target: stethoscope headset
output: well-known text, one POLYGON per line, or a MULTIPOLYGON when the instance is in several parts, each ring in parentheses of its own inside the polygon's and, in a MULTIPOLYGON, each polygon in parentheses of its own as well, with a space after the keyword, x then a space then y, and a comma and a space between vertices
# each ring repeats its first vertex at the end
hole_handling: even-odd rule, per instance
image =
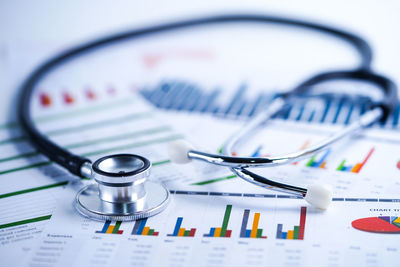
POLYGON ((327 208, 332 198, 332 190, 329 186, 316 184, 304 188, 270 180, 249 170, 254 167, 270 167, 291 163, 313 155, 322 151, 337 141, 379 121, 383 123, 397 106, 397 88, 394 82, 384 76, 377 74, 371 70, 372 52, 367 42, 357 35, 331 27, 315 23, 293 19, 272 16, 240 14, 241 15, 221 15, 183 21, 129 31, 112 35, 83 44, 63 52, 40 65, 26 80, 22 86, 18 106, 18 113, 20 125, 32 145, 51 160, 67 169, 72 174, 81 177, 93 178, 97 183, 86 186, 78 192, 75 201, 76 208, 83 215, 96 220, 120 220, 124 221, 135 220, 152 216, 162 211, 168 203, 170 195, 168 190, 160 184, 147 181, 151 165, 149 160, 141 156, 130 154, 119 154, 102 157, 93 163, 87 158, 74 154, 53 142, 38 130, 30 115, 31 97, 37 84, 51 71, 64 63, 85 53, 129 39, 133 40, 150 35, 197 26, 239 22, 246 23, 278 24, 303 28, 320 32, 344 40, 355 48, 360 56, 360 62, 357 67, 351 70, 343 70, 320 73, 306 80, 290 91, 280 94, 269 106, 266 110, 258 113, 236 134, 225 145, 222 154, 213 154, 195 150, 190 144, 181 140, 171 144, 169 151, 171 161, 178 163, 186 163, 194 159, 221 166, 229 167, 233 173, 251 183, 265 188, 283 191, 303 198, 312 205, 321 209, 327 208), (304 94, 311 88, 321 83, 336 80, 354 80, 369 83, 382 90, 383 98, 377 102, 372 101, 367 110, 359 119, 332 136, 321 142, 303 150, 289 154, 275 157, 241 157, 231 156, 233 147, 283 109, 292 97, 304 94))

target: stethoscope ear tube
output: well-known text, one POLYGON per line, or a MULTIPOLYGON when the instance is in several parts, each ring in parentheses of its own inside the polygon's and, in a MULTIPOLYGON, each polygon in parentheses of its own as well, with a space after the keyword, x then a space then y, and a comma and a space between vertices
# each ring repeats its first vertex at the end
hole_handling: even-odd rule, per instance
POLYGON ((365 69, 359 69, 361 70, 349 71, 340 71, 326 72, 318 74, 306 80, 300 84, 293 90, 283 95, 287 98, 292 96, 301 95, 305 93, 312 87, 317 85, 321 83, 328 82, 336 80, 356 80, 373 84, 381 89, 383 93, 383 96, 381 100, 373 102, 368 109, 373 109, 377 107, 381 108, 383 112, 380 122, 384 123, 387 119, 390 114, 394 111, 397 106, 398 96, 398 92, 396 84, 388 78, 370 71, 371 70, 365 69))

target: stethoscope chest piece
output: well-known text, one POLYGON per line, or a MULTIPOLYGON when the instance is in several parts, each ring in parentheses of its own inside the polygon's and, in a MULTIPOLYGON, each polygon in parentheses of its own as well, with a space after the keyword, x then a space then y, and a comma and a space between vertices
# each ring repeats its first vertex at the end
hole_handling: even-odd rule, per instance
POLYGON ((150 173, 150 169, 151 165, 150 161, 143 157, 131 154, 118 154, 104 157, 95 161, 91 167, 91 175, 97 183, 89 185, 81 189, 77 194, 75 201, 75 207, 80 213, 89 218, 98 220, 129 221, 136 220, 149 217, 157 214, 164 210, 168 203, 170 195, 168 190, 162 185, 154 182, 146 181, 150 173))

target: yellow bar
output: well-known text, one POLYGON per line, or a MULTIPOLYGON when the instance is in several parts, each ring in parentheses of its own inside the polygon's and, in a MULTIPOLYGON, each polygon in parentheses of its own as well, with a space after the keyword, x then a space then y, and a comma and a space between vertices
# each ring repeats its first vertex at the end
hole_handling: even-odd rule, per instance
POLYGON ((185 228, 180 228, 178 234, 178 236, 184 236, 185 228))
POLYGON ((360 169, 362 166, 362 164, 358 163, 352 168, 351 172, 356 173, 358 173, 360 169))
POLYGON ((214 233, 214 237, 220 237, 221 233, 221 228, 216 228, 214 233))
POLYGON ((326 167, 326 162, 324 161, 320 166, 320 168, 325 169, 326 167))
POLYGON ((150 227, 144 227, 142 234, 143 235, 148 235, 148 233, 150 229, 150 227))
POLYGON ((111 234, 113 232, 114 228, 114 226, 110 225, 107 230, 106 232, 107 234, 111 234))
POLYGON ((257 237, 257 233, 260 216, 260 213, 255 213, 254 216, 253 224, 250 236, 251 238, 255 238, 257 237))
POLYGON ((293 230, 289 230, 287 233, 287 239, 293 239, 294 233, 294 231, 293 230))
POLYGON ((396 223, 400 223, 400 217, 399 217, 392 222, 396 223))

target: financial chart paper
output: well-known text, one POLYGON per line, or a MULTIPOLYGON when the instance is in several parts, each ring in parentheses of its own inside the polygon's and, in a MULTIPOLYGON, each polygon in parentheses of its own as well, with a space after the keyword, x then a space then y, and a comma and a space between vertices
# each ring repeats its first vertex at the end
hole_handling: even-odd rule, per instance
MULTIPOLYGON (((254 186, 233 175, 229 170, 197 162, 184 166, 171 164, 167 152, 168 144, 173 140, 186 139, 202 150, 218 153, 227 138, 241 126, 245 119, 262 110, 279 90, 287 89, 316 68, 311 62, 300 67, 293 64, 261 64, 254 68, 252 61, 258 59, 263 62, 282 62, 282 57, 263 53, 270 39, 260 39, 260 50, 250 50, 254 42, 246 28, 239 28, 239 32, 249 37, 245 44, 247 53, 240 58, 230 56, 241 47, 234 43, 227 50, 222 31, 201 31, 193 38, 185 33, 167 41, 160 37, 151 47, 145 42, 96 55, 89 54, 84 67, 72 62, 54 73, 38 87, 32 101, 34 118, 40 129, 53 140, 76 153, 95 159, 107 154, 125 152, 143 155, 153 162, 151 180, 162 183, 170 190, 172 201, 167 210, 158 216, 135 222, 94 222, 78 215, 72 205, 76 191, 90 180, 73 177, 41 155, 28 143, 15 120, 7 119, 0 125, 0 191, 0 247, 3 265, 60 266, 110 265, 133 266, 167 265, 172 266, 217 266, 248 265, 307 266, 392 265, 398 259, 400 171, 398 126, 399 107, 385 125, 377 125, 367 132, 347 139, 315 157, 286 166, 256 170, 267 177, 298 185, 320 182, 332 184, 334 191, 332 206, 325 212, 313 209, 302 200, 254 186), (206 42, 210 37, 221 45, 206 42)), ((325 105, 327 100, 313 99, 299 99, 287 114, 278 118, 233 152, 238 155, 252 156, 275 155, 304 148, 322 139, 358 117, 365 110, 351 101, 339 99, 329 100, 329 110, 325 105)), ((318 56, 328 56, 327 60, 354 58, 345 50, 340 58, 318 49, 318 56)), ((310 50, 320 47, 335 48, 314 37, 310 50)), ((293 56, 300 56, 299 63, 304 55, 293 51, 293 56)), ((332 65, 318 63, 317 69, 332 65)), ((338 62, 341 67, 348 63, 338 62)))

